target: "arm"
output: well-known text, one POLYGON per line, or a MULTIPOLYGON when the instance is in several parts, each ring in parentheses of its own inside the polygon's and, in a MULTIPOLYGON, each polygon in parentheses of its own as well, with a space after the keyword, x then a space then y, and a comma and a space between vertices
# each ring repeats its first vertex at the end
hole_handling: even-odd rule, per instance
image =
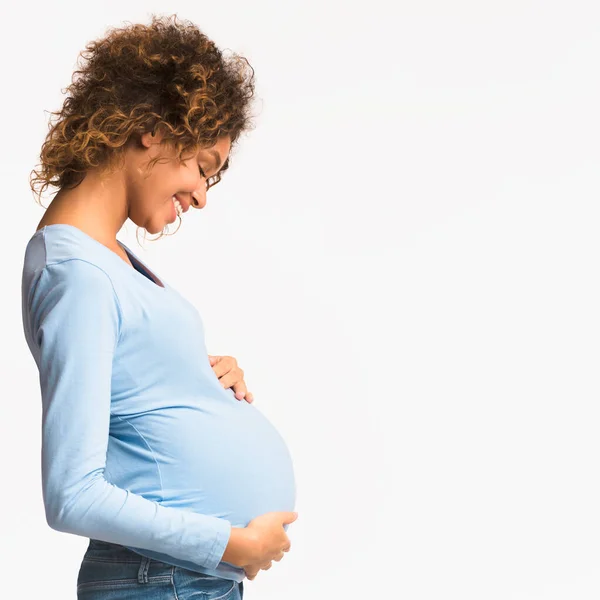
POLYGON ((122 545, 150 549, 195 562, 210 569, 216 568, 227 547, 232 528, 228 520, 164 506, 109 483, 104 476, 110 422, 112 361, 120 332, 122 314, 111 281, 100 268, 81 260, 71 260, 45 267, 30 299, 29 326, 36 349, 42 398, 42 487, 47 522, 53 529, 122 545))

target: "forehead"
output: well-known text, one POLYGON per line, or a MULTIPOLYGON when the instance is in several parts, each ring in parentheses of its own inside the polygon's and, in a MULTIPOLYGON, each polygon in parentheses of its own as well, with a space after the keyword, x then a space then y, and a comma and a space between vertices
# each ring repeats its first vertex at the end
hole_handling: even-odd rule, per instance
POLYGON ((231 145, 231 141, 229 136, 221 136, 217 141, 211 148, 219 152, 222 157, 226 158, 229 152, 231 145))

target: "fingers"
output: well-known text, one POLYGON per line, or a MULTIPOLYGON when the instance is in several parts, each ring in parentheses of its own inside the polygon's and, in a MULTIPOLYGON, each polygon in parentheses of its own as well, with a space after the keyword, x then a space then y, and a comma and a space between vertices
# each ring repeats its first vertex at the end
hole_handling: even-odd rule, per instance
POLYGON ((241 400, 245 399, 249 403, 254 402, 254 396, 247 389, 244 379, 244 371, 238 366, 235 358, 230 356, 209 356, 210 362, 214 372, 219 380, 224 389, 232 388, 234 392, 236 399, 241 400))
POLYGON ((297 520, 298 514, 297 512, 282 512, 280 513, 283 519, 283 524, 290 524, 297 520))
MULTIPOLYGON (((244 372, 237 364, 235 357, 226 356, 218 357, 210 357, 213 370, 224 389, 233 388, 237 399, 241 401, 248 393, 244 380, 244 372)), ((254 399, 251 397, 250 402, 254 399)))
POLYGON ((233 369, 237 368, 237 362, 235 358, 230 356, 215 356, 211 358, 211 360, 213 370, 219 379, 224 375, 233 369))
POLYGON ((239 400, 243 400, 247 393, 247 389, 245 383, 242 381, 232 384, 232 388, 235 393, 235 397, 239 400))
MULTIPOLYGON (((258 567, 252 566, 254 567, 247 567, 244 569, 246 576, 249 580, 253 580, 256 576, 260 570, 269 570, 272 566, 272 561, 267 562, 269 563, 264 563, 258 567)), ((273 559, 278 561, 282 559, 278 557, 278 558, 273 559)))
POLYGON ((249 580, 253 580, 256 576, 260 570, 269 570, 272 566, 272 562, 275 561, 279 562, 284 558, 285 552, 289 551, 291 544, 289 544, 281 550, 273 559, 265 563, 259 564, 247 565, 244 569, 246 576, 249 580))
POLYGON ((238 367, 232 369, 224 375, 219 378, 221 383, 225 389, 232 387, 236 384, 240 383, 244 385, 244 391, 245 389, 245 385, 243 379, 244 372, 238 367))

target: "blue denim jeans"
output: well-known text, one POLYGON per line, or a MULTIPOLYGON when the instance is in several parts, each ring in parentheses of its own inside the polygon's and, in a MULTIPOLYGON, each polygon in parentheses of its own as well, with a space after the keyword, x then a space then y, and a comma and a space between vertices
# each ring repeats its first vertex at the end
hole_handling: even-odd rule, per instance
POLYGON ((243 583, 199 573, 142 556, 122 546, 97 540, 91 538, 80 567, 77 582, 77 600, 243 600, 243 583))

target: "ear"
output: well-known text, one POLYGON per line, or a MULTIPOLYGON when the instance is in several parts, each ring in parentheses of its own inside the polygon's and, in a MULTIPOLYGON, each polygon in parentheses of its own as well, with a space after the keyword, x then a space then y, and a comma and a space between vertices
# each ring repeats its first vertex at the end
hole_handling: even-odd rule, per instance
POLYGON ((158 136, 154 134, 151 132, 146 132, 141 135, 140 140, 142 146, 146 148, 150 148, 153 144, 157 143, 161 143, 157 139, 158 136))

